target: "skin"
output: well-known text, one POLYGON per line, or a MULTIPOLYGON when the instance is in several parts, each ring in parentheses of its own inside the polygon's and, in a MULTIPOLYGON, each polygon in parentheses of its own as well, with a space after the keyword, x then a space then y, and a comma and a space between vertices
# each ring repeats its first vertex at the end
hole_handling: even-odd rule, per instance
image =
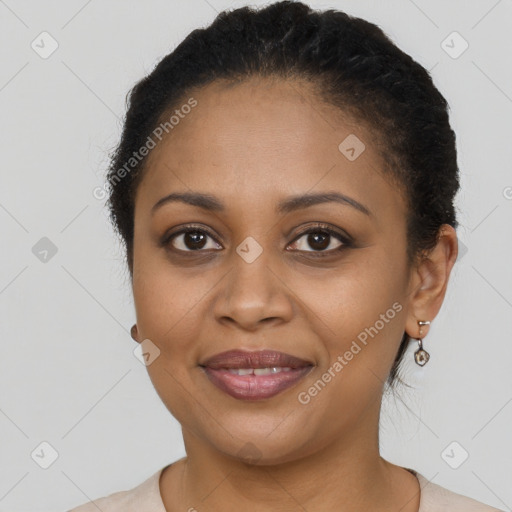
POLYGON ((162 352, 147 368, 155 389, 170 412, 181 424, 187 456, 164 469, 159 488, 166 510, 229 511, 342 511, 360 510, 418 512, 420 488, 417 479, 410 472, 381 458, 378 443, 379 417, 383 390, 404 330, 413 337, 419 336, 418 320, 433 320, 441 307, 458 248, 455 229, 444 224, 439 242, 426 260, 409 268, 406 259, 406 207, 400 191, 381 170, 384 166, 369 128, 316 99, 306 83, 255 78, 230 87, 218 81, 192 93, 198 104, 151 153, 135 199, 133 290, 137 321, 135 336, 139 342, 149 338, 162 352), (213 355, 233 348, 279 350, 314 362, 315 368, 298 384, 271 398, 258 401, 237 400, 212 385, 197 364, 213 355), (350 347, 354 339, 397 302, 403 307, 307 405, 298 402, 297 393, 309 389, 350 347), (348 205, 333 202, 319 204, 281 215, 275 213, 276 204, 290 195, 335 190, 356 200, 372 211, 369 216, 348 205), (180 202, 167 203, 151 214, 152 205, 171 192, 201 192, 213 195, 226 204, 225 212, 213 212, 180 202), (334 250, 344 243, 333 236, 327 239, 329 257, 313 257, 322 251, 298 230, 314 226, 320 221, 349 234, 355 241, 340 252, 334 250), (165 246, 158 244, 167 232, 191 222, 211 231, 202 248, 194 251, 194 241, 179 234, 165 246), (351 133, 365 143, 366 149, 355 161, 349 161, 337 147, 351 133), (242 259, 235 250, 248 235, 254 238, 264 251, 251 264, 242 259), (249 442, 258 455, 251 464, 242 459, 249 442))

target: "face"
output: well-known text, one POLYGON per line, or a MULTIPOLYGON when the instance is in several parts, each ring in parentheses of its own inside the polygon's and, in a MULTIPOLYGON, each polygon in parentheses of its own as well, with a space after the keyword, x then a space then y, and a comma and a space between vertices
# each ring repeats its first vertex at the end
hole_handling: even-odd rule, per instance
POLYGON ((338 110, 315 99, 304 83, 253 79, 231 87, 214 83, 192 94, 197 104, 152 151, 135 199, 133 287, 139 341, 149 339, 161 352, 147 367, 152 382, 167 408, 182 425, 186 444, 237 457, 249 446, 258 453, 259 464, 284 462, 334 446, 342 439, 363 445, 376 432, 382 391, 404 331, 411 292, 410 274, 406 259, 406 206, 397 188, 381 172, 382 164, 371 132, 338 110), (236 397, 214 385, 201 363, 219 353, 236 349, 248 351, 270 350, 290 354, 309 363, 308 369, 287 388, 271 396, 236 397), (159 202, 170 194, 205 194, 216 201, 201 205, 176 199, 159 202), (292 198, 314 194, 332 194, 320 200, 290 202, 292 198))

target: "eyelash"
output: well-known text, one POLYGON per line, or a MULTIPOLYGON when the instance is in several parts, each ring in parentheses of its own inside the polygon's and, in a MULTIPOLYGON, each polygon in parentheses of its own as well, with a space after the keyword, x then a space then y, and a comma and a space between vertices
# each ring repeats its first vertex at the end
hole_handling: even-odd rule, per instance
MULTIPOLYGON (((343 243, 337 248, 326 251, 292 251, 295 252, 304 252, 313 257, 326 257, 338 253, 347 248, 352 246, 352 240, 347 236, 331 228, 328 224, 319 223, 314 226, 311 226, 300 232, 291 243, 294 243, 305 235, 313 233, 320 233, 330 235, 343 243)), ((216 238, 209 230, 197 225, 188 225, 180 230, 166 235, 165 234, 160 244, 164 247, 168 247, 173 239, 179 235, 191 232, 198 232, 206 234, 220 245, 216 238)), ((196 253, 207 252, 208 250, 185 250, 171 248, 172 251, 182 253, 196 253)))

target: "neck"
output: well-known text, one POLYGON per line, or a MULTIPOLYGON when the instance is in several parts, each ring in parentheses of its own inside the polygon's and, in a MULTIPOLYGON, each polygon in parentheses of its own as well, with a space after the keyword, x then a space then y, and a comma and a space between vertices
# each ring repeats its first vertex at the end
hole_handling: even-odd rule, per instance
POLYGON ((385 461, 379 454, 378 421, 365 421, 344 436, 337 436, 322 447, 315 446, 299 448, 295 454, 289 454, 281 460, 266 458, 250 464, 220 452, 188 430, 182 429, 187 453, 187 457, 177 462, 174 471, 174 480, 162 479, 161 488, 162 498, 168 511, 181 510, 200 510, 219 511, 240 509, 250 512, 274 510, 294 512, 298 510, 347 512, 357 510, 417 512, 419 507, 419 486, 416 478, 402 468, 385 461))

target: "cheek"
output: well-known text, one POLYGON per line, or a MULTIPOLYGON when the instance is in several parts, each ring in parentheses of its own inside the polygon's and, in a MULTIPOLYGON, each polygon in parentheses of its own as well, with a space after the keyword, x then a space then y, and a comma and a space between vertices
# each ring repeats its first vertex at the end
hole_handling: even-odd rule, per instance
POLYGON ((177 341, 182 337, 184 331, 190 330, 191 326, 198 324, 194 318, 194 308, 201 302, 208 290, 204 280, 197 279, 185 280, 177 274, 169 275, 158 273, 155 268, 154 273, 146 274, 143 282, 134 280, 133 292, 139 330, 144 336, 166 343, 177 341))
POLYGON ((375 248, 368 248, 365 257, 359 256, 326 277, 320 279, 296 280, 294 291, 308 307, 304 308, 303 312, 308 315, 308 322, 319 338, 323 340, 324 363, 332 364, 338 356, 342 356, 346 353, 350 366, 369 366, 383 376, 391 364, 402 336, 404 327, 403 276, 405 261, 400 262, 400 257, 382 254, 378 255, 375 248))
POLYGON ((190 293, 183 293, 184 282, 176 272, 172 272, 170 266, 166 265, 158 248, 152 247, 146 235, 135 235, 134 244, 133 296, 137 317, 138 330, 143 335, 148 338, 162 341, 167 334, 171 334, 173 326, 187 313, 187 303, 190 293))
POLYGON ((133 279, 133 293, 139 334, 142 339, 150 339, 160 349, 160 356, 148 368, 149 373, 164 372, 163 368, 172 369, 174 375, 185 372, 196 365, 198 352, 197 340, 201 339, 201 333, 204 328, 206 307, 214 285, 218 278, 206 279, 205 274, 192 269, 188 270, 174 268, 153 250, 145 255, 141 252, 139 260, 135 259, 133 279))
MULTIPOLYGON (((391 281, 390 275, 371 267, 354 267, 350 272, 346 272, 337 279, 323 282, 311 282, 296 294, 306 298, 311 309, 308 320, 309 327, 320 340, 317 349, 321 359, 315 381, 310 388, 301 389, 303 400, 310 400, 311 409, 306 405, 304 410, 323 410, 323 421, 329 424, 354 424, 364 412, 374 410, 370 405, 379 400, 402 336, 404 319, 404 308, 399 299, 398 286, 391 281)), ((305 418, 304 421, 313 423, 313 419, 305 418)))
POLYGON ((192 388, 190 372, 196 370, 195 352, 197 348, 193 342, 198 339, 201 326, 196 317, 198 304, 207 291, 205 283, 199 277, 191 280, 185 279, 180 273, 158 264, 148 256, 143 265, 140 260, 134 269, 133 292, 140 340, 148 339, 158 347, 158 356, 146 368, 149 376, 157 393, 170 412, 182 421, 190 408, 190 397, 186 390, 192 388))

